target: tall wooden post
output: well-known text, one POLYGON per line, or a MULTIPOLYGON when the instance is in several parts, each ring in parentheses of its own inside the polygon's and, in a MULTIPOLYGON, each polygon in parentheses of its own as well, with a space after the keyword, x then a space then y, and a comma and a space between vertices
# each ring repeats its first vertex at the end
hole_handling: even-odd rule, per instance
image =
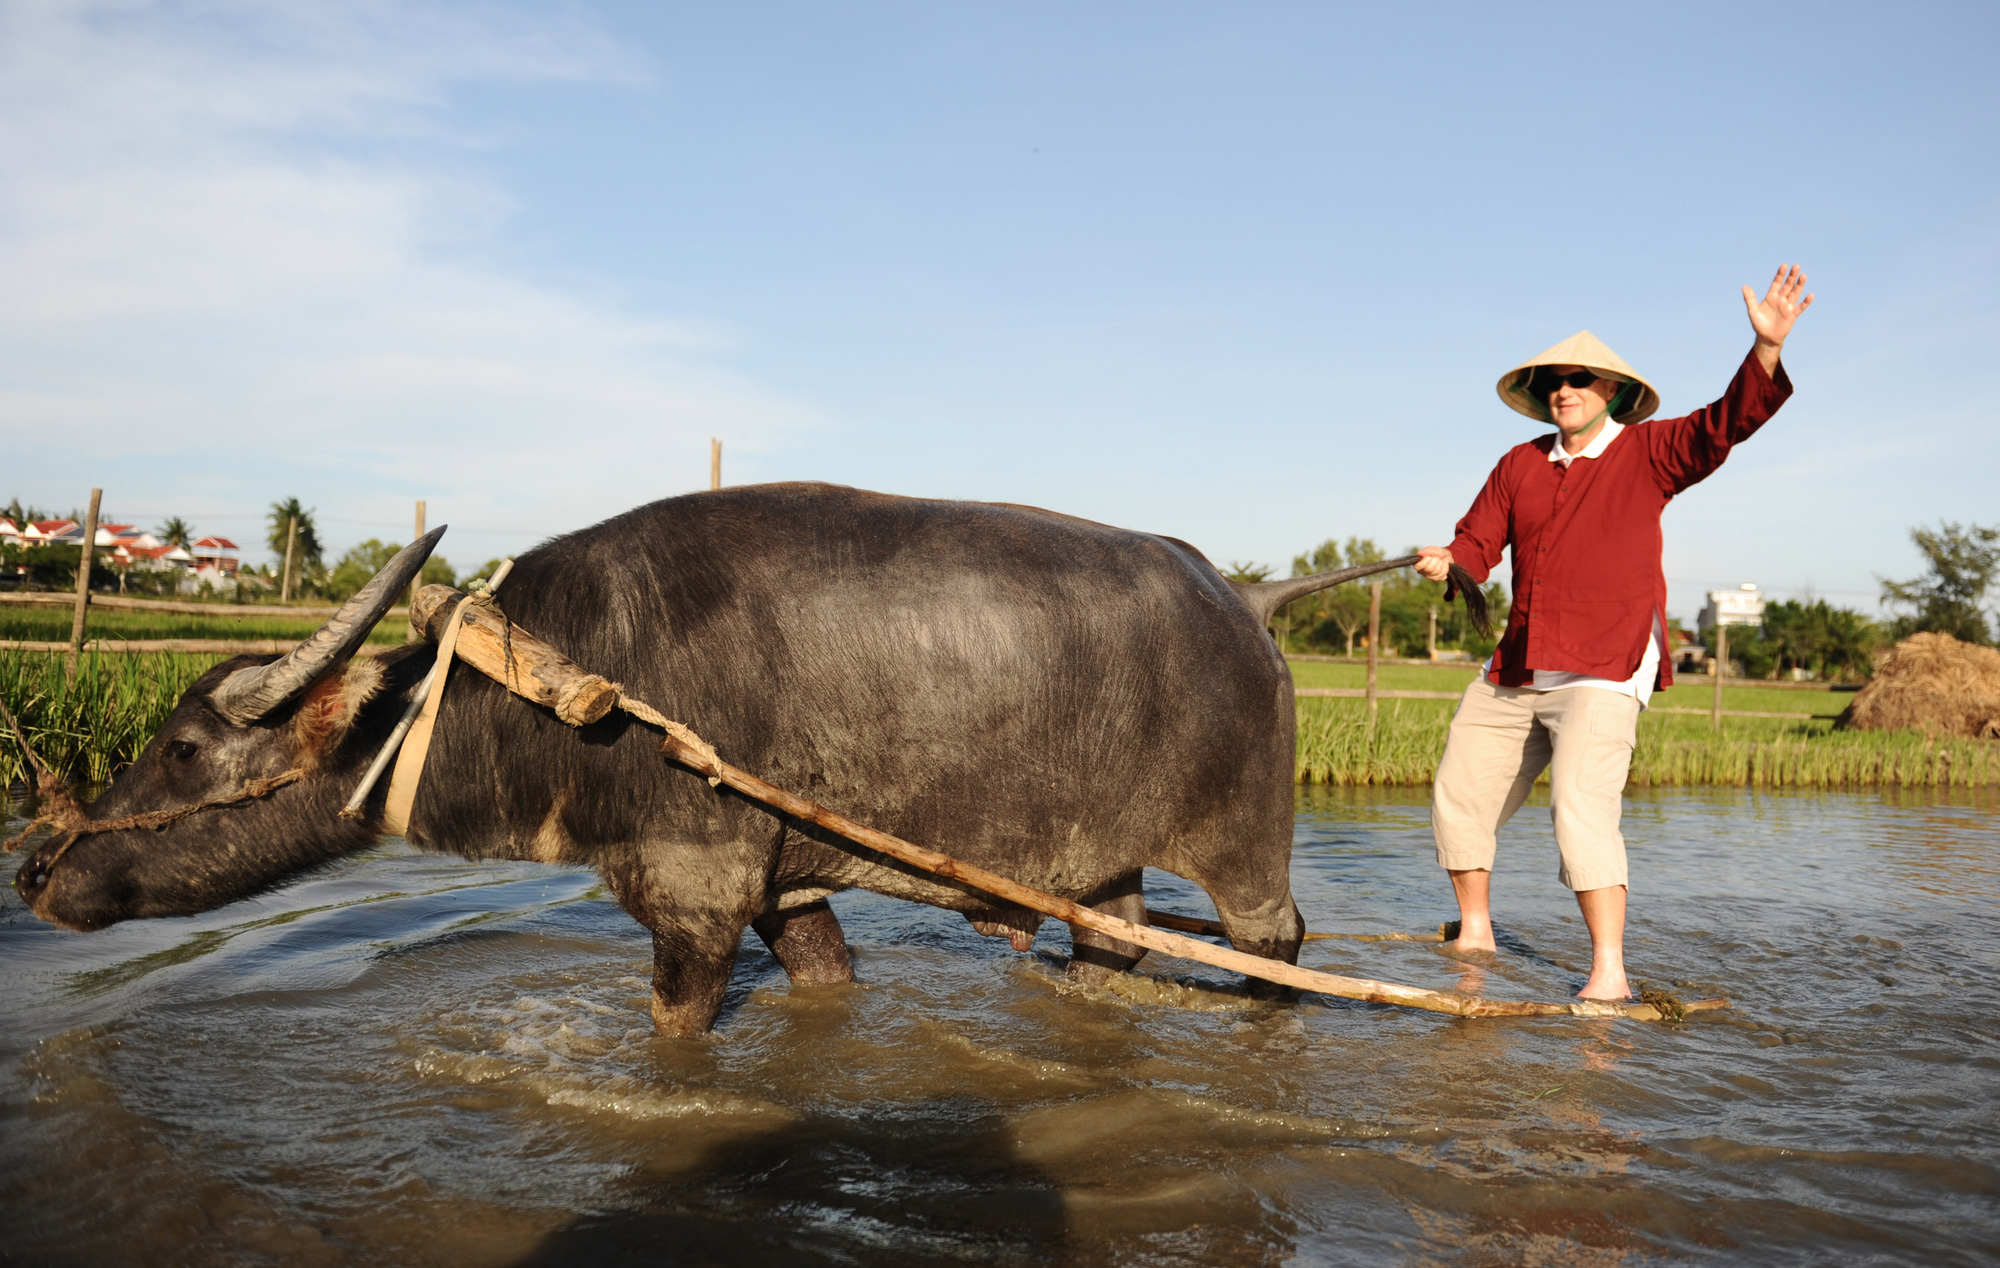
POLYGON ((1728 669, 1726 625, 1722 623, 1718 612, 1716 627, 1717 645, 1713 668, 1715 676, 1711 715, 1712 730, 1720 730, 1721 723, 1724 679, 1728 669))
POLYGON ((288 530, 281 582, 281 602, 288 602, 291 596, 293 564, 297 532, 297 517, 293 516, 288 519, 288 530))
POLYGON ((710 487, 711 491, 719 490, 722 486, 721 481, 721 466, 722 442, 717 438, 711 438, 711 480, 710 487))
POLYGON ((73 681, 78 670, 89 601, 89 587, 93 561, 102 490, 93 488, 90 494, 77 573, 77 588, 72 630, 65 668, 67 679, 73 681))
MULTIPOLYGON (((426 531, 427 502, 419 499, 415 504, 415 524, 413 541, 422 537, 426 531)), ((412 578, 408 599, 413 612, 417 594, 423 583, 420 569, 418 575, 412 578)), ((406 642, 420 641, 423 637, 414 627, 414 623, 406 633, 406 642)))
POLYGON ((1377 691, 1377 666, 1380 638, 1380 618, 1383 583, 1378 580, 1371 583, 1370 590, 1368 649, 1366 689, 1367 727, 1371 737, 1375 728, 1378 708, 1377 691))
POLYGON ((1437 631, 1438 611, 1436 606, 1432 605, 1429 610, 1428 619, 1428 657, 1434 662, 1437 658, 1437 631))

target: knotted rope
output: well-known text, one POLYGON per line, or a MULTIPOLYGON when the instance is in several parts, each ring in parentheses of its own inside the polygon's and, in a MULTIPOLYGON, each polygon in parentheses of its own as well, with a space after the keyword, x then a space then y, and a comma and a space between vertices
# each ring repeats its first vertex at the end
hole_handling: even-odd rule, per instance
POLYGON ((15 852, 40 827, 53 826, 61 830, 87 821, 83 811, 69 796, 60 779, 39 755, 27 739, 23 730, 4 701, 0 701, 0 713, 4 715, 16 741, 36 773, 36 794, 43 810, 20 834, 6 842, 4 848, 8 852, 15 852))
POLYGON ((626 694, 621 685, 613 684, 618 693, 617 706, 640 720, 663 730, 671 738, 662 744, 662 751, 681 760, 706 776, 711 787, 719 786, 722 781, 724 765, 715 749, 690 728, 663 715, 649 705, 626 694))

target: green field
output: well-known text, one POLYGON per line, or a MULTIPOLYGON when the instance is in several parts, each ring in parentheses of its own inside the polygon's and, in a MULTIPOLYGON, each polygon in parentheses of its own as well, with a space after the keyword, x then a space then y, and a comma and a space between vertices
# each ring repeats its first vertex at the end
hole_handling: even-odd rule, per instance
MULTIPOLYGON (((1640 718, 1631 776, 1632 786, 1726 785, 1787 787, 1952 786, 2000 784, 2000 742, 1965 740, 1933 741, 1919 732, 1874 733, 1835 731, 1833 721, 1853 698, 1853 693, 1729 686, 1723 692, 1724 710, 1812 714, 1811 719, 1725 718, 1716 730, 1707 716, 1661 713, 1657 705, 1707 710, 1713 698, 1713 681, 1693 678, 1652 697, 1654 707, 1640 718)), ((1362 699, 1300 699, 1297 776, 1301 783, 1397 785, 1430 783, 1443 750, 1454 701, 1383 700, 1373 741, 1368 736, 1362 699)), ((1475 668, 1385 665, 1378 667, 1378 687, 1383 690, 1463 691, 1475 668)), ((1298 687, 1365 687, 1366 666, 1301 661, 1291 667, 1298 687)))
MULTIPOLYGON (((1649 712, 1641 718, 1632 771, 1633 786, 1695 785, 1832 787, 2000 785, 2000 741, 1931 740, 1917 732, 1869 733, 1834 731, 1832 720, 1852 694, 1734 686, 1724 690, 1726 709, 1816 714, 1809 720, 1726 718, 1718 732, 1707 717, 1649 712)), ((69 776, 99 783, 136 758, 190 682, 222 658, 207 654, 86 654, 76 683, 65 682, 59 654, 0 651, 0 693, 45 758, 69 776)), ((1371 736, 1362 699, 1305 698, 1299 701, 1297 779, 1306 784, 1409 785, 1429 783, 1442 756, 1453 700, 1384 700, 1371 736)), ((245 632, 204 618, 104 612, 105 626, 134 617, 138 632, 102 630, 105 637, 297 638, 314 628, 314 621, 263 616, 245 632)), ((1383 690, 1462 691, 1474 669, 1384 665, 1377 680, 1383 690)), ((1292 667, 1299 686, 1364 687, 1364 666, 1304 661, 1292 667)), ((1655 694, 1654 703, 1706 709, 1713 686, 1704 679, 1655 694)), ((16 741, 0 734, 0 783, 26 783, 29 771, 16 741)), ((375 641, 396 642, 400 628, 376 631, 375 641)))
MULTIPOLYGON (((87 618, 86 637, 119 640, 173 639, 272 640, 302 640, 318 628, 324 618, 285 616, 281 608, 244 605, 240 608, 218 605, 216 615, 197 615, 162 612, 92 608, 87 618)), ((74 617, 70 610, 53 606, 0 604, 0 640, 67 642, 74 617)), ((404 641, 407 628, 401 617, 383 621, 372 633, 370 642, 394 644, 404 641)))

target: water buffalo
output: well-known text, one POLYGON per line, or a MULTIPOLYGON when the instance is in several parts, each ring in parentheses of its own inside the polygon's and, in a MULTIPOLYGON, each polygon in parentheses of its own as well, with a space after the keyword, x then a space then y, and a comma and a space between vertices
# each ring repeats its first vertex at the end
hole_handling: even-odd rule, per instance
MULTIPOLYGON (((868 823, 1108 913, 1143 923, 1142 867, 1158 866, 1204 888, 1238 949, 1294 962, 1303 930, 1289 887, 1295 729, 1292 679, 1264 626, 1277 604, 1340 577, 1237 586, 1185 543, 1020 506, 911 499, 818 484, 778 484, 668 498, 522 554, 498 598, 514 621, 706 737, 731 763, 868 823)), ((579 730, 465 668, 452 677, 407 835, 414 844, 463 856, 594 865, 627 911, 654 934, 654 1023, 666 1035, 705 1033, 718 1013, 743 927, 754 927, 795 982, 851 981, 849 954, 826 896, 851 886, 951 909, 1025 950, 1040 917, 827 836, 661 759, 657 734, 620 711, 579 730)), ((360 659, 353 653, 435 544, 435 533, 407 549, 309 642, 283 658, 235 657, 196 681, 143 753, 87 811, 97 821, 201 802, 296 768, 307 774, 265 795, 154 827, 82 835, 57 859, 60 832, 20 868, 15 886, 39 917, 76 930, 213 908, 375 842, 382 832, 383 787, 358 821, 337 814, 435 658, 427 642, 360 659)), ((1087 977, 1128 969, 1144 950, 1076 928, 1070 971, 1087 977)))

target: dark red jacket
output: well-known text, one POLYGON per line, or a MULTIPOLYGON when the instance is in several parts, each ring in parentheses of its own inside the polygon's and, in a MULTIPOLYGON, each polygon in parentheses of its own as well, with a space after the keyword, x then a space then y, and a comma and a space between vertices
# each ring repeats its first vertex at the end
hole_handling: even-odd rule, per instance
MULTIPOLYGON (((1774 380, 1751 354, 1719 400, 1687 417, 1630 424, 1597 459, 1575 459, 1567 466, 1548 460, 1558 433, 1517 445, 1502 457, 1456 530, 1450 549, 1454 559, 1483 584, 1507 547, 1512 551, 1513 600, 1505 630, 1494 657, 1491 681, 1506 686, 1531 685, 1534 670, 1570 671, 1622 682, 1636 673, 1656 618, 1665 629, 1660 515, 1671 498, 1715 472, 1735 445, 1755 432, 1793 392, 1782 364, 1774 380)), ((1671 659, 1662 655, 1659 686, 1672 684, 1671 659)))

